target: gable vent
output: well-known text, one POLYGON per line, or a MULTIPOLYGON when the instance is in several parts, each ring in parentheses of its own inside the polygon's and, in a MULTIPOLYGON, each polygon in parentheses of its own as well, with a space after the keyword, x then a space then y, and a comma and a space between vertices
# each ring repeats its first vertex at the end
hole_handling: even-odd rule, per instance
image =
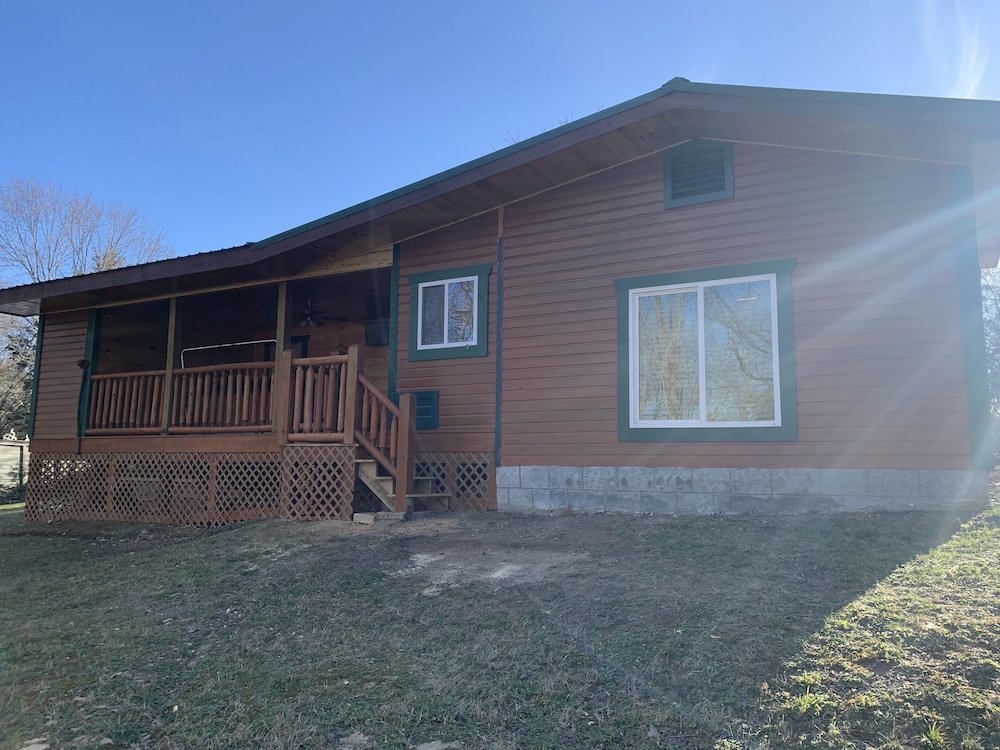
POLYGON ((668 208, 733 197, 733 178, 732 145, 728 143, 693 142, 664 153, 664 206, 668 208))

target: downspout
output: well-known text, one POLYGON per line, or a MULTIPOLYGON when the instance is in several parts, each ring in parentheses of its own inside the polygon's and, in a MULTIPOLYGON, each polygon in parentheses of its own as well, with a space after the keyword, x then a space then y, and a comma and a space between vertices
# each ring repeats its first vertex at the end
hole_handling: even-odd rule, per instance
POLYGON ((501 427, 502 411, 503 353, 503 346, 504 254, 504 208, 502 205, 498 210, 497 270, 496 323, 496 353, 495 362, 496 366, 495 383, 495 424, 494 447, 494 467, 501 467, 502 431, 501 427))

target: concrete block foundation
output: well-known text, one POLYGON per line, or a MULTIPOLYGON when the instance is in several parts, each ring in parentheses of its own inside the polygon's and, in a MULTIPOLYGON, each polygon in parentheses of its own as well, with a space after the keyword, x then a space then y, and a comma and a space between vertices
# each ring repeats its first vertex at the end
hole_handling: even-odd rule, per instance
POLYGON ((984 507, 988 502, 988 474, 984 471, 926 470, 699 468, 505 466, 497 468, 497 493, 499 510, 526 511, 618 512, 679 515, 718 514, 789 514, 809 512, 840 512, 955 507, 984 507))

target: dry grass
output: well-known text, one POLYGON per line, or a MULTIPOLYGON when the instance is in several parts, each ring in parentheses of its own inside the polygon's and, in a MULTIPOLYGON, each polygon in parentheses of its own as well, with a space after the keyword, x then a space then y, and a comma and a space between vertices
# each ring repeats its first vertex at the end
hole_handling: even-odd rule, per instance
POLYGON ((954 512, 760 518, 650 518, 608 515, 544 517, 468 514, 365 529, 345 525, 262 522, 212 530, 103 524, 22 525, 18 510, 0 512, 0 750, 16 750, 41 735, 54 747, 211 748, 409 748, 436 741, 466 748, 973 748, 998 748, 1000 541, 997 517, 990 511, 964 523, 954 512))

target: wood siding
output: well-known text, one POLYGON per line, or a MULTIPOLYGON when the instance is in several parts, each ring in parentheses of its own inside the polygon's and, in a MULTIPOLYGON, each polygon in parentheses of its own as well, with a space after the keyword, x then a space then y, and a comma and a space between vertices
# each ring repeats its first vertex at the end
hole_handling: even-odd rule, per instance
POLYGON ((388 388, 388 346, 365 346, 365 324, 357 322, 341 322, 333 321, 316 328, 306 328, 296 325, 290 329, 290 336, 308 336, 308 357, 320 357, 335 354, 346 354, 351 345, 364 345, 365 360, 364 375, 385 393, 388 388))
POLYGON ((948 167, 912 162, 737 145, 735 151, 735 199, 668 210, 663 208, 661 159, 648 158, 506 208, 502 464, 510 465, 623 465, 713 467, 969 468, 970 448, 953 229, 938 219, 951 200, 951 175, 948 167), (617 315, 613 279, 780 258, 796 258, 793 286, 797 379, 798 441, 775 443, 628 443, 617 440, 617 315))
POLYGON ((397 386, 398 392, 439 390, 439 429, 417 432, 417 451, 493 451, 495 437, 496 321, 497 278, 496 274, 498 217, 491 213, 404 244, 401 249, 397 386), (488 356, 409 362, 409 332, 412 297, 408 280, 408 274, 457 268, 490 262, 495 265, 489 277, 488 356))
POLYGON ((38 388, 33 437, 37 439, 56 438, 74 438, 77 434, 78 406, 83 372, 77 364, 79 360, 86 358, 87 312, 75 312, 46 316, 44 320, 43 337, 38 376, 38 388))

